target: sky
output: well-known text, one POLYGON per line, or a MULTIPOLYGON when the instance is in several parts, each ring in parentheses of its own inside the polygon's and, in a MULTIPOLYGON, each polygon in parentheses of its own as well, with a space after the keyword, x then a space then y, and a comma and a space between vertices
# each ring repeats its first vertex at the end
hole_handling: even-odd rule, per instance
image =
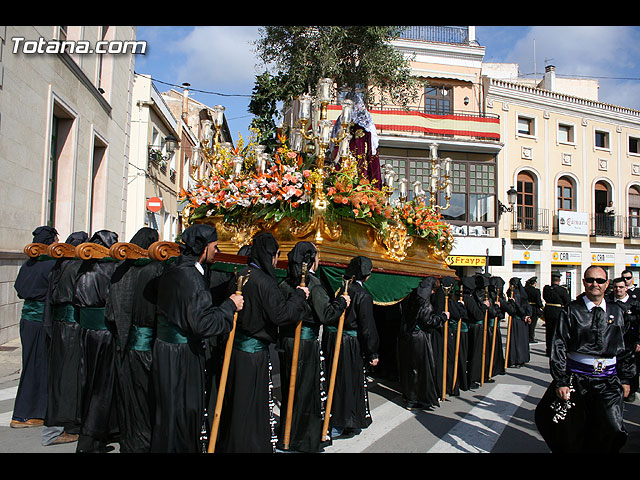
MULTIPOLYGON (((137 40, 147 40, 147 53, 136 57, 135 72, 151 75, 159 92, 169 90, 174 84, 179 91, 184 82, 190 83, 190 96, 208 106, 222 105, 235 144, 240 137, 248 138, 251 118, 248 108, 255 78, 266 70, 255 54, 254 41, 260 37, 260 26, 137 26, 137 40)), ((476 37, 480 45, 485 47, 485 62, 518 63, 521 76, 532 77, 535 72, 540 79, 547 64, 556 66, 556 76, 596 78, 600 84, 599 101, 640 110, 640 26, 554 26, 476 26, 476 37)))

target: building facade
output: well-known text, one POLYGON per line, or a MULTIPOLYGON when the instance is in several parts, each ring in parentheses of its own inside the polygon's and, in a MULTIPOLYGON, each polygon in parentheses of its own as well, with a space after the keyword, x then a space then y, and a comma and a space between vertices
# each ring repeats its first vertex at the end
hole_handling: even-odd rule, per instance
POLYGON ((81 230, 91 233, 101 229, 109 229, 123 236, 125 232, 129 146, 129 128, 136 45, 136 27, 130 26, 0 26, 0 197, 3 205, 0 220, 0 344, 19 335, 18 325, 22 303, 17 297, 13 286, 19 267, 26 258, 22 250, 32 239, 32 231, 39 225, 52 225, 57 229, 62 242, 72 232, 81 230), (85 47, 94 48, 99 40, 117 48, 111 48, 102 53, 90 53, 85 47))
POLYGON ((498 155, 499 170, 498 187, 502 192, 513 186, 517 192, 517 203, 512 210, 501 217, 500 236, 506 240, 504 266, 495 269, 496 274, 512 272, 524 279, 535 275, 544 283, 549 283, 551 270, 559 270, 563 276, 562 281, 574 296, 582 291, 581 276, 589 265, 597 264, 605 268, 610 278, 618 276, 625 267, 631 269, 638 284, 640 245, 639 239, 640 161, 638 142, 640 135, 640 111, 597 101, 597 85, 589 88, 584 80, 576 82, 574 89, 570 80, 556 78, 556 67, 548 65, 543 80, 536 85, 528 85, 515 79, 508 80, 484 76, 486 110, 500 115, 500 125, 504 146, 498 155))

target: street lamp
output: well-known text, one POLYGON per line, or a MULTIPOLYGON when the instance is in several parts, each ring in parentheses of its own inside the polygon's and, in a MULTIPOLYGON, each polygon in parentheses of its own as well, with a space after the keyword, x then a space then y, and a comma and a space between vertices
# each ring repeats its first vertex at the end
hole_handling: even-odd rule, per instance
POLYGON ((165 139, 165 145, 166 151, 170 154, 176 151, 178 146, 178 141, 174 136, 170 135, 168 135, 165 139))
POLYGON ((517 196, 518 194, 513 185, 506 193, 507 193, 508 202, 511 207, 506 207, 502 202, 498 201, 499 205, 499 217, 504 213, 509 212, 513 212, 514 208, 517 203, 517 196))

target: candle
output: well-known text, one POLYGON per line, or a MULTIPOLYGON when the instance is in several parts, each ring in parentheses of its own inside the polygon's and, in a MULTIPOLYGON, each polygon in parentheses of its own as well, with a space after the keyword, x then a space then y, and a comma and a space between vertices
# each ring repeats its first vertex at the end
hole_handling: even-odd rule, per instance
POLYGON ((449 177, 450 176, 451 162, 451 158, 447 157, 446 159, 445 157, 445 176, 449 177))
POLYGON ((328 145, 329 144, 332 126, 332 122, 329 120, 324 120, 319 122, 320 130, 320 143, 324 145, 328 145))
POLYGON ((353 105, 353 101, 347 99, 342 102, 342 116, 341 123, 346 127, 352 123, 353 105))
POLYGON ((221 105, 217 105, 213 107, 214 114, 213 119, 214 125, 217 127, 221 127, 223 124, 223 117, 225 109, 225 107, 221 105))
POLYGON ((407 180, 406 178, 402 178, 399 182, 400 197, 402 198, 406 198, 407 196, 407 180))
POLYGON ((322 102, 330 102, 330 87, 333 82, 330 78, 324 78, 319 81, 318 87, 318 91, 317 95, 319 100, 322 102))
POLYGON ((311 113, 311 98, 308 94, 304 94, 299 98, 300 106, 299 115, 301 120, 309 120, 311 113))

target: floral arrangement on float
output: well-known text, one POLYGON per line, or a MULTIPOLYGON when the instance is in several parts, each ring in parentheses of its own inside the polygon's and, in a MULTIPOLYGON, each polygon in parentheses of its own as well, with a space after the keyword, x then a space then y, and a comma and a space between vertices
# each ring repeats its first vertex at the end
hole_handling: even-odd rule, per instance
POLYGON ((194 187, 180 192, 184 218, 190 224, 206 217, 221 217, 226 227, 255 228, 289 219, 300 225, 308 224, 312 220, 314 211, 314 188, 318 181, 322 182, 326 205, 324 215, 327 223, 338 226, 343 219, 365 222, 383 238, 389 236, 391 227, 396 228, 400 224, 405 228, 408 236, 425 239, 439 251, 450 252, 454 239, 450 227, 437 208, 430 207, 421 196, 409 202, 402 197, 394 203, 389 201, 394 189, 388 185, 379 186, 359 174, 355 162, 343 162, 339 168, 325 166, 323 178, 319 179, 317 170, 313 168, 313 158, 305 159, 304 154, 291 150, 284 134, 278 134, 279 146, 271 157, 263 152, 262 147, 252 141, 245 147, 241 137, 237 148, 219 149, 215 157, 210 149, 204 148, 205 163, 209 174, 197 180, 194 187))

